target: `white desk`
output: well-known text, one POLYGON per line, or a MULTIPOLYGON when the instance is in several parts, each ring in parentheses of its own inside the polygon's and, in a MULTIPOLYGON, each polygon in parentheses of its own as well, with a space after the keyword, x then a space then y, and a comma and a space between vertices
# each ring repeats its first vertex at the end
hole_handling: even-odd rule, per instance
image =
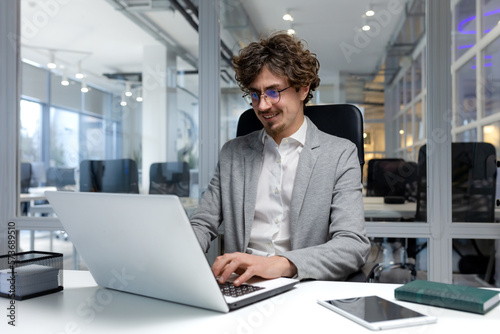
MULTIPOLYGON (((10 303, 8 299, 0 298, 0 333, 39 333, 43 334, 78 333, 206 333, 236 334, 241 333, 269 333, 273 334, 286 333, 374 333, 317 304, 316 299, 348 297, 376 294, 392 300, 394 288, 399 285, 390 284, 331 282, 309 282, 301 283, 293 290, 272 298, 226 314, 211 311, 114 291, 97 287, 89 273, 85 271, 64 271, 64 291, 24 301, 16 301, 16 328, 7 325, 6 309, 10 303)), ((438 317, 438 322, 435 324, 388 331, 387 333, 487 333, 497 331, 500 325, 500 307, 497 307, 484 316, 475 314, 404 302, 399 302, 413 309, 438 317)))
POLYGON ((373 219, 393 219, 408 218, 415 217, 416 211, 416 202, 406 202, 402 204, 386 204, 383 197, 363 197, 363 201, 365 214, 365 218, 368 220, 373 219))
POLYGON ((45 191, 55 191, 58 189, 55 187, 35 187, 29 189, 29 193, 21 193, 20 196, 20 201, 23 202, 39 200, 46 200, 45 191))
MULTIPOLYGON (((381 219, 398 220, 401 218, 414 218, 416 214, 416 210, 417 202, 406 202, 402 204, 386 204, 383 197, 363 197, 364 211, 366 220, 377 219, 381 219)), ((500 219, 500 207, 495 207, 495 217, 498 222, 500 219)))

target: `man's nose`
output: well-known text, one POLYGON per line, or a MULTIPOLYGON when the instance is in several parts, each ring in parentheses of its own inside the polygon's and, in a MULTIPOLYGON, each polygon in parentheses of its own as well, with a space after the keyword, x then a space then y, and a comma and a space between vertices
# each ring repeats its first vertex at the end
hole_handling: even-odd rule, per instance
POLYGON ((271 102, 270 102, 265 94, 262 94, 260 97, 258 105, 259 110, 264 110, 268 109, 272 106, 271 102))

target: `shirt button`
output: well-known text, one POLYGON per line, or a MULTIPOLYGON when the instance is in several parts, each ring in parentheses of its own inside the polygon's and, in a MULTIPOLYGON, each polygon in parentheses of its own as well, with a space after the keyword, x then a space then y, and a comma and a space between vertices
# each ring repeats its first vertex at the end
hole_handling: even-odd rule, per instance
POLYGON ((275 224, 279 224, 279 219, 275 219, 275 224))
POLYGON ((281 159, 279 157, 276 161, 278 164, 281 163, 281 159))
POLYGON ((275 188, 274 193, 276 194, 280 193, 279 192, 278 188, 275 188))

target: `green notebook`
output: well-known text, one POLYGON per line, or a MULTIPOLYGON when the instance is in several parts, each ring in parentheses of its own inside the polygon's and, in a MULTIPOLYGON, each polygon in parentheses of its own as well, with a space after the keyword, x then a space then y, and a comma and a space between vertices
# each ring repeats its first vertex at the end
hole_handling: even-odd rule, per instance
POLYGON ((492 290, 466 286, 442 283, 420 280, 416 280, 395 289, 395 298, 400 300, 419 303, 434 306, 484 314, 500 303, 500 292, 492 290))

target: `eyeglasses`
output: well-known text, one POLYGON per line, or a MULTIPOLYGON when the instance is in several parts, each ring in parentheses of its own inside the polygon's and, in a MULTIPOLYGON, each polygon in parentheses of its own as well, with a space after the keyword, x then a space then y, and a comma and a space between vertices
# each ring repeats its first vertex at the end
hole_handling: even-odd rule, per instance
POLYGON ((248 102, 253 105, 258 105, 260 102, 260 98, 263 94, 267 102, 272 103, 270 104, 275 104, 279 102, 281 97, 280 93, 293 86, 289 86, 281 90, 273 89, 267 89, 264 93, 256 92, 246 92, 243 96, 247 101, 248 102))

